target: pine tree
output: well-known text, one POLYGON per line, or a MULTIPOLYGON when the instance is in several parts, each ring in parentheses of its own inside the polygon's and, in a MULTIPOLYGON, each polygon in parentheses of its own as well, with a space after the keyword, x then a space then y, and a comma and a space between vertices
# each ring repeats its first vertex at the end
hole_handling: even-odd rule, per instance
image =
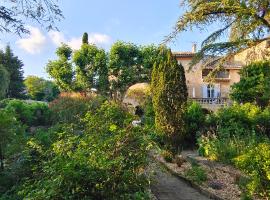
POLYGON ((0 99, 5 98, 6 96, 7 91, 9 86, 10 81, 9 78, 9 74, 6 69, 5 69, 3 65, 0 65, 0 99))
POLYGON ((184 122, 183 115, 185 110, 187 99, 187 89, 185 76, 185 72, 183 66, 177 62, 176 58, 172 55, 171 50, 164 47, 161 47, 158 61, 154 64, 154 68, 152 74, 152 78, 151 85, 153 96, 153 103, 155 114, 155 121, 157 130, 164 134, 166 140, 168 144, 172 149, 172 150, 177 151, 180 146, 185 133, 184 126, 184 122))
POLYGON ((82 44, 89 44, 88 39, 88 33, 85 32, 83 35, 82 40, 82 44))
POLYGON ((6 48, 5 52, 1 52, 0 60, 0 64, 6 69, 9 75, 9 79, 10 81, 9 86, 7 92, 7 97, 12 98, 23 98, 24 96, 24 92, 23 75, 23 68, 22 70, 23 65, 22 61, 18 59, 18 57, 14 55, 9 45, 6 48))

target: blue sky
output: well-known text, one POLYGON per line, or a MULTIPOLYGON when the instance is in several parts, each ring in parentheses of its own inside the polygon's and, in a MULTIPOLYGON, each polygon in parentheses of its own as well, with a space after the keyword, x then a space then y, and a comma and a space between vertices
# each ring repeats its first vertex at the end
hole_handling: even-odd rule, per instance
MULTIPOLYGON (((58 23, 59 32, 54 31, 48 32, 37 24, 28 23, 31 34, 25 35, 21 38, 17 36, 8 34, 1 34, 0 39, 0 43, 2 47, 9 43, 17 56, 24 62, 24 75, 35 75, 48 78, 44 68, 49 59, 55 59, 55 51, 57 47, 61 42, 65 42, 75 49, 80 46, 81 36, 84 32, 88 32, 90 41, 108 50, 113 42, 120 40, 131 42, 141 45, 154 44, 159 44, 172 30, 175 23, 180 15, 184 12, 184 8, 180 7, 180 0, 114 0, 63 0, 58 3, 66 18, 58 23)), ((194 30, 180 34, 175 42, 168 45, 175 51, 190 51, 193 42, 197 42, 198 46, 207 35, 207 31, 201 32, 194 30)))

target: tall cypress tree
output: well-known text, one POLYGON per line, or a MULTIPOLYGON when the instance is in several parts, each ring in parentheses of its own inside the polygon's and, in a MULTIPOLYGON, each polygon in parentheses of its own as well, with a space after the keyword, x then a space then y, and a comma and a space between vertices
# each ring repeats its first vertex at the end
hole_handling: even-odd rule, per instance
POLYGON ((187 89, 184 69, 182 65, 178 63, 176 59, 172 54, 171 50, 161 46, 158 61, 154 65, 152 73, 152 78, 151 85, 153 96, 153 103, 155 114, 155 121, 157 130, 164 134, 168 144, 172 149, 172 150, 177 151, 180 146, 185 133, 184 124, 183 113, 184 115, 187 99, 187 89))
POLYGON ((88 40, 88 33, 85 32, 83 35, 82 40, 82 44, 88 44, 89 43, 88 40))
POLYGON ((9 86, 7 92, 7 97, 12 98, 22 98, 24 97, 24 93, 23 74, 23 68, 22 70, 23 65, 22 61, 16 56, 15 57, 9 45, 6 48, 5 53, 1 52, 0 60, 0 64, 6 69, 9 74, 9 79, 10 81, 9 86))

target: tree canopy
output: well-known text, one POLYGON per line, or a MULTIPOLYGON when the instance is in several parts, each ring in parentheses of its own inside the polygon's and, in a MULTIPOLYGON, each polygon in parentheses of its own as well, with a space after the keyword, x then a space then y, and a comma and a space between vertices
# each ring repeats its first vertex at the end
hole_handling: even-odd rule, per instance
POLYGON ((206 31, 208 27, 217 23, 219 28, 210 34, 202 43, 201 49, 197 54, 192 64, 194 65, 202 59, 209 58, 211 62, 214 57, 221 61, 226 59, 228 57, 250 47, 254 46, 263 41, 269 39, 268 35, 270 31, 270 2, 267 0, 212 0, 183 0, 183 5, 187 10, 178 20, 176 24, 175 29, 167 38, 166 41, 169 41, 176 37, 178 33, 194 27, 199 28, 206 31), (223 56, 226 55, 222 60, 220 56, 223 56))
POLYGON ((71 60, 72 51, 70 47, 68 45, 62 44, 63 45, 59 47, 56 52, 58 58, 57 60, 49 61, 46 67, 46 70, 49 75, 54 79, 56 83, 60 88, 61 90, 66 91, 70 91, 74 89, 73 84, 74 74, 72 65, 71 60))
POLYGON ((29 76, 25 79, 24 83, 26 87, 27 93, 31 99, 41 101, 51 101, 57 97, 59 93, 59 90, 55 83, 36 76, 29 76))
POLYGON ((240 72, 241 77, 240 82, 236 83, 232 86, 232 91, 231 95, 232 99, 240 103, 248 103, 246 102, 255 103, 261 106, 267 106, 270 102, 270 62, 268 61, 264 61, 260 62, 256 62, 242 68, 240 72))
POLYGON ((74 64, 75 62, 76 68, 76 89, 82 91, 90 90, 92 88, 101 89, 104 91, 106 91, 108 87, 108 77, 107 58, 106 54, 104 50, 92 44, 90 44, 84 43, 79 50, 74 52, 73 59, 74 64))
POLYGON ((110 56, 109 66, 110 74, 116 78, 111 80, 111 89, 115 92, 117 92, 121 94, 126 91, 126 89, 130 86, 135 83, 137 69, 141 66, 141 58, 140 51, 138 46, 132 43, 128 43, 120 41, 114 43, 111 48, 109 58, 110 56))
POLYGON ((23 68, 23 63, 18 57, 14 55, 12 50, 11 50, 10 46, 7 46, 4 52, 0 50, 0 65, 2 65, 8 73, 5 74, 9 77, 5 77, 6 81, 7 80, 9 79, 8 88, 6 94, 7 97, 12 98, 23 98, 24 96, 23 71, 22 66, 23 68))
POLYGON ((0 65, 0 99, 4 98, 6 95, 9 85, 10 79, 9 80, 9 75, 7 71, 3 65, 0 65))
POLYGON ((4 4, 3 1, 0 6, 0 32, 9 32, 19 34, 26 33, 30 33, 26 25, 25 25, 27 21, 31 20, 36 22, 44 26, 48 29, 56 29, 55 23, 63 18, 62 12, 56 2, 56 0, 15 0, 17 1, 11 0, 6 0, 4 4))

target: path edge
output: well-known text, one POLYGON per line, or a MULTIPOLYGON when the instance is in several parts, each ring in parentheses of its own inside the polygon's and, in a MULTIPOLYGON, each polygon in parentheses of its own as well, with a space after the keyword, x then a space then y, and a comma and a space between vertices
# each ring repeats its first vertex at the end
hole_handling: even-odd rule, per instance
POLYGON ((152 156, 154 160, 161 164, 164 167, 174 176, 180 180, 183 181, 193 188, 200 192, 202 194, 206 196, 211 199, 216 200, 224 200, 223 198, 219 197, 216 195, 202 188, 198 185, 195 183, 191 181, 185 177, 174 171, 167 166, 166 163, 163 162, 155 158, 155 156, 152 156))

